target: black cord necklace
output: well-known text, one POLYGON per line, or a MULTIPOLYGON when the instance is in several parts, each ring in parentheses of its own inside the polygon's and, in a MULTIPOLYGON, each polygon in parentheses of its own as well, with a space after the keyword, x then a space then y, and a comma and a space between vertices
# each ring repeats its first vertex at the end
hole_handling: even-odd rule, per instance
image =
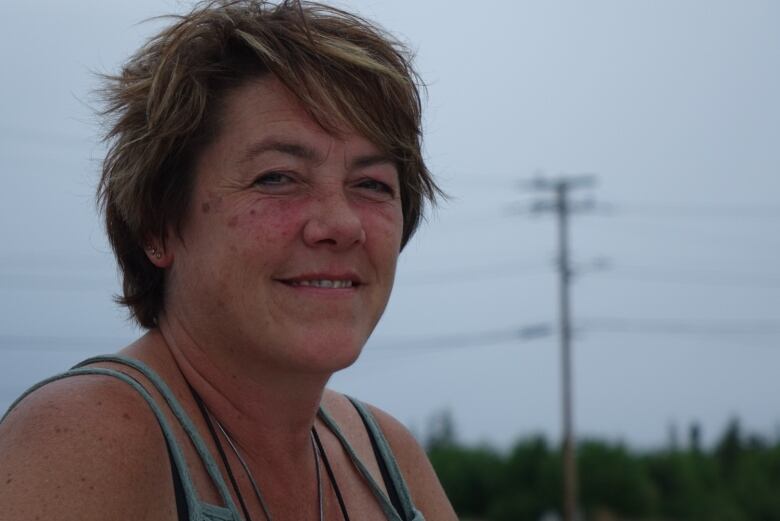
MULTIPOLYGON (((207 426, 210 434, 217 448, 219 454, 243 512, 246 521, 252 521, 251 517, 240 489, 227 457, 220 437, 217 433, 211 416, 197 392, 190 385, 190 390, 207 426)), ((322 504, 322 491, 319 482, 319 463, 317 459, 317 451, 322 460, 338 501, 344 521, 350 521, 344 500, 328 458, 316 429, 313 425, 311 432, 313 441, 316 447, 315 452, 315 457, 317 468, 320 510, 320 516, 323 517, 322 504)), ((250 472, 249 476, 262 507, 269 521, 271 517, 250 472)), ((239 459, 243 463, 239 454, 224 429, 219 425, 220 429, 239 459)), ((245 466, 245 472, 249 472, 245 466)))
MULTIPOLYGON (((217 426, 241 465, 250 483, 256 498, 260 504, 264 514, 266 521, 273 521, 272 515, 259 486, 256 481, 248 465, 244 459, 237 445, 217 419, 212 417, 217 426)), ((320 457, 314 439, 314 435, 311 431, 310 436, 311 445, 315 461, 315 473, 317 488, 318 521, 324 521, 322 486, 320 467, 320 457)))
POLYGON ((347 509, 332 468, 327 457, 327 455, 322 444, 316 428, 312 427, 314 438, 328 475, 337 497, 344 521, 350 521, 347 509))
POLYGON ((248 512, 248 510, 231 467, 228 461, 222 444, 217 434, 212 421, 210 415, 206 409, 204 403, 196 391, 190 385, 190 389, 195 400, 206 424, 210 434, 217 448, 221 460, 227 472, 229 479, 238 499, 246 521, 252 521, 251 517, 248 512))

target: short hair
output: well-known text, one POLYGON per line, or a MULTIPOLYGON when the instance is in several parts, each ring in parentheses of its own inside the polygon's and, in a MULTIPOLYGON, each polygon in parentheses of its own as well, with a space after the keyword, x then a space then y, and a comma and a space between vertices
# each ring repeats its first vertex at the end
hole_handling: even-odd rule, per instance
POLYGON ((164 241, 168 228, 180 233, 191 202, 194 163, 200 150, 216 136, 226 93, 250 80, 270 74, 279 79, 300 101, 311 117, 329 131, 351 126, 392 158, 398 168, 403 215, 402 249, 421 222, 426 201, 432 204, 441 193, 424 162, 421 149, 421 80, 411 65, 412 54, 403 44, 377 26, 360 17, 330 6, 297 0, 275 3, 259 0, 199 2, 189 14, 172 16, 174 23, 149 40, 116 75, 106 75, 100 93, 105 104, 102 114, 109 124, 105 138, 109 145, 97 191, 99 209, 104 213, 107 233, 123 278, 123 293, 115 299, 129 308, 132 317, 144 328, 155 327, 164 305, 164 271, 151 264, 143 249, 151 236, 164 241))

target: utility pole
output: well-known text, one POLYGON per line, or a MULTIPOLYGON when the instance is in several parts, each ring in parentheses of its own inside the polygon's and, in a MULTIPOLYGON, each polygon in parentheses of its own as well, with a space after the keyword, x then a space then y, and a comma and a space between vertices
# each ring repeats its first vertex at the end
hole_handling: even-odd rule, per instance
POLYGON ((592 208, 592 202, 572 203, 569 199, 569 193, 572 189, 593 186, 596 180, 593 175, 564 176, 554 179, 537 178, 531 183, 531 187, 538 191, 554 192, 554 201, 544 200, 536 201, 532 208, 535 213, 554 211, 557 217, 558 247, 557 267, 559 275, 559 333, 561 357, 562 424, 563 436, 563 521, 573 521, 577 520, 577 503, 578 491, 573 413, 571 343, 570 285, 572 273, 569 251, 569 215, 573 212, 592 208))

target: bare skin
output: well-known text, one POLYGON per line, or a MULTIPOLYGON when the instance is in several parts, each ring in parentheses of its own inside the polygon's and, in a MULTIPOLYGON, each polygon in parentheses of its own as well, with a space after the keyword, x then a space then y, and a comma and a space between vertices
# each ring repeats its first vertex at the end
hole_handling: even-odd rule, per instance
MULTIPOLYGON (((0 502, 4 507, 2 519, 22 519, 103 520, 110 511, 113 519, 176 520, 176 515, 170 467, 162 433, 146 403, 129 386, 100 375, 70 378, 45 386, 25 399, 0 426, 0 502)), ((308 439, 302 451, 286 455, 259 448, 244 454, 276 520, 317 519, 313 459, 308 439)), ((394 451, 417 506, 429 521, 457 519, 422 449, 401 424, 381 410, 372 409, 394 451)), ((352 519, 385 519, 375 499, 334 436, 319 420, 315 423, 352 519)), ((122 352, 146 363, 165 379, 204 439, 218 462, 217 451, 173 357, 155 345, 162 340, 159 332, 152 332, 122 352)), ((384 485, 363 424, 354 409, 341 394, 326 390, 321 404, 331 413, 377 482, 384 485)), ((222 502, 181 429, 174 427, 189 463, 200 499, 218 506, 222 502)), ((238 460, 228 455, 252 519, 264 519, 259 504, 253 499, 248 479, 240 472, 238 460)), ((325 519, 341 519, 341 513, 333 490, 325 479, 325 519)))
MULTIPOLYGON (((149 261, 166 273, 165 307, 157 327, 121 352, 142 361, 164 378, 215 456, 217 452, 188 383, 240 447, 276 521, 317 519, 315 463, 310 440, 312 425, 318 430, 352 519, 385 520, 377 501, 337 440, 315 415, 320 405, 330 411, 380 487, 383 483, 366 431, 355 409, 344 397, 325 388, 330 375, 355 361, 384 309, 391 289, 403 229, 397 169, 367 140, 347 130, 333 137, 312 121, 294 98, 271 76, 242 86, 227 97, 224 128, 197 160, 193 201, 181 237, 171 232, 165 242, 149 238, 161 256, 149 254, 149 261)), ((103 520, 110 511, 112 519, 161 520, 176 518, 170 466, 162 434, 146 403, 127 385, 103 376, 80 376, 50 384, 25 399, 0 426, 0 514, 16 519, 103 520)), ((373 410, 397 457, 416 504, 428 521, 457 519, 422 449, 401 424, 382 411, 373 410)), ((187 458, 200 499, 216 505, 223 503, 179 426, 173 427, 187 458)), ((253 520, 265 519, 236 457, 228 451, 228 461, 253 520)), ((324 476, 326 519, 342 519, 334 491, 324 476)))

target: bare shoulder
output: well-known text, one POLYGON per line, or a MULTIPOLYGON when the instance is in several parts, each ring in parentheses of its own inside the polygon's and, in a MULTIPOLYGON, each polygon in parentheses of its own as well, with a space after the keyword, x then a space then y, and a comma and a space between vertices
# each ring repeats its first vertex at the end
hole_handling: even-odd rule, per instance
POLYGON ((51 382, 30 394, 11 411, 0 425, 0 503, 9 519, 33 519, 90 520, 105 519, 107 512, 122 513, 123 517, 111 515, 112 519, 159 519, 162 513, 161 488, 171 487, 169 478, 159 471, 161 458, 166 458, 164 439, 153 414, 144 400, 128 385, 104 376, 82 375, 51 382))
POLYGON ((398 420, 386 412, 370 404, 366 404, 376 419, 389 443, 408 484, 417 508, 421 510, 427 521, 452 520, 458 519, 424 450, 406 427, 398 420))
MULTIPOLYGON (((430 463, 424 450, 405 426, 390 414, 377 407, 370 404, 365 404, 373 415, 389 443, 411 492, 414 503, 423 514, 427 521, 456 521, 457 517, 430 463)), ((354 410, 345 397, 337 393, 330 391, 331 395, 325 397, 324 403, 339 410, 345 407, 354 410)), ((355 413, 342 415, 351 423, 353 428, 365 431, 361 421, 355 413)))

